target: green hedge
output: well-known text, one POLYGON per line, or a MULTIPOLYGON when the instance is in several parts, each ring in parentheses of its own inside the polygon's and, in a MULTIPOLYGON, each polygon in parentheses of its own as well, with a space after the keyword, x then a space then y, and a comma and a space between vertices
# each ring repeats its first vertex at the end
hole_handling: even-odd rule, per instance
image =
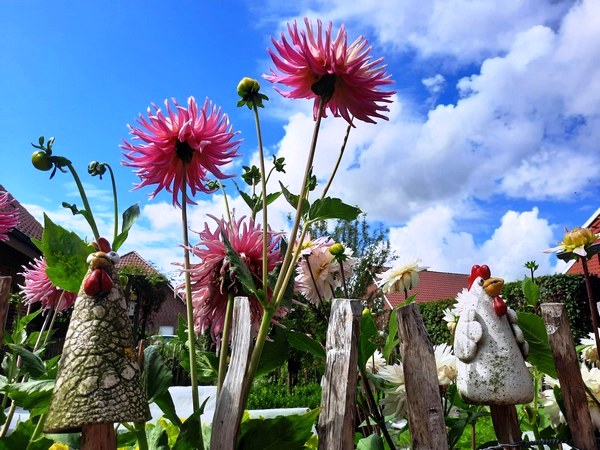
POLYGON ((253 384, 248 400, 247 409, 261 409, 284 408, 307 407, 313 409, 320 405, 321 397, 321 386, 317 383, 311 383, 304 385, 297 385, 292 388, 291 395, 288 391, 287 385, 268 384, 261 380, 253 384))
MULTIPOLYGON (((535 281, 540 286, 540 302, 565 302, 573 334, 577 341, 589 334, 592 330, 590 315, 584 277, 580 275, 568 275, 559 274, 538 277, 535 281)), ((444 343, 450 343, 451 337, 443 317, 443 310, 452 306, 455 300, 451 298, 434 302, 420 303, 419 306, 422 317, 434 345, 444 343)), ((522 291, 522 280, 505 284, 502 292, 502 296, 510 307, 517 311, 533 312, 532 308, 528 305, 522 291)), ((591 284, 595 302, 600 302, 600 277, 591 276, 591 284)))
MULTIPOLYGON (((540 302, 564 302, 566 307, 573 334, 577 341, 586 336, 592 331, 592 327, 585 283, 583 275, 568 275, 559 274, 539 277, 535 279, 540 288, 540 302)), ((528 305, 521 289, 521 281, 504 284, 502 295, 510 307, 518 311, 533 311, 528 305)), ((599 277, 591 276, 591 283, 595 302, 600 302, 600 281, 599 277)))
POLYGON ((419 303, 418 305, 426 328, 434 345, 446 343, 451 343, 451 335, 447 327, 447 323, 443 319, 444 313, 443 311, 452 307, 455 302, 454 297, 442 300, 433 302, 419 303))

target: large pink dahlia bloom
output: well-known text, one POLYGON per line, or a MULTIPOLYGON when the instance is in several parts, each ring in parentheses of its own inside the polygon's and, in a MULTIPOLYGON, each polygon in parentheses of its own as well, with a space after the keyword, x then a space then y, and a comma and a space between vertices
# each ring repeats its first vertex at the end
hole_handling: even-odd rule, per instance
MULTIPOLYGON (((348 47, 346 30, 343 24, 335 38, 332 37, 332 26, 331 21, 323 33, 322 21, 318 20, 316 34, 311 22, 305 18, 306 31, 298 29, 296 22, 288 25, 289 41, 282 33, 280 42, 271 38, 277 54, 269 48, 269 52, 279 74, 271 69, 271 75, 264 75, 264 78, 274 83, 281 83, 293 90, 286 92, 275 89, 287 98, 315 98, 313 112, 315 120, 318 112, 319 97, 315 92, 325 90, 326 106, 336 118, 340 116, 350 123, 353 117, 362 121, 374 123, 374 118, 387 119, 382 113, 390 111, 385 103, 391 103, 390 97, 396 92, 380 90, 383 85, 392 84, 391 75, 388 75, 382 58, 372 60, 370 55, 371 49, 366 39, 359 37, 348 47)), ((322 117, 327 117, 324 109, 322 117)))
MULTIPOLYGON (((141 114, 137 121, 140 127, 129 126, 132 141, 143 141, 139 143, 124 142, 121 146, 125 151, 124 156, 130 161, 123 161, 124 165, 137 168, 136 173, 142 180, 135 189, 154 184, 158 185, 150 197, 153 197, 164 188, 173 194, 173 204, 180 206, 179 192, 183 191, 184 181, 190 188, 192 197, 199 191, 208 193, 214 191, 205 185, 209 174, 220 179, 230 177, 221 171, 220 167, 229 163, 236 155, 240 140, 233 140, 235 133, 229 123, 229 117, 207 99, 200 110, 194 98, 189 97, 187 108, 179 105, 173 98, 174 109, 165 99, 166 115, 154 104, 148 110, 148 117, 144 118, 141 114), (186 165, 185 179, 183 168, 185 161, 186 165)), ((187 196, 188 203, 195 202, 187 196)))
POLYGON ((45 310, 58 308, 59 313, 73 306, 77 297, 77 294, 62 290, 62 289, 55 287, 48 277, 46 273, 47 264, 45 258, 41 257, 29 263, 29 266, 23 266, 25 271, 21 273, 25 279, 25 285, 21 286, 24 299, 26 303, 30 304, 40 302, 45 310))
MULTIPOLYGON (((192 264, 190 271, 192 286, 192 302, 194 309, 195 332, 203 332, 209 328, 214 341, 219 342, 224 322, 228 293, 232 292, 236 295, 244 295, 240 285, 230 274, 230 264, 226 256, 226 249, 221 233, 225 235, 234 249, 253 275, 256 286, 260 288, 262 284, 263 232, 260 226, 243 217, 237 221, 234 216, 230 222, 210 216, 216 221, 217 227, 212 231, 206 222, 203 231, 199 232, 200 241, 192 249, 193 254, 201 260, 198 264, 192 264)), ((272 271, 282 259, 279 248, 280 234, 269 231, 268 235, 267 270, 272 271)), ((250 296, 253 328, 257 331, 264 311, 256 298, 250 296)), ((280 311, 276 316, 280 316, 284 311, 280 311)))
POLYGON ((17 209, 10 207, 14 200, 15 199, 11 199, 9 193, 0 191, 0 241, 4 241, 8 240, 8 233, 12 231, 19 223, 19 213, 17 209))

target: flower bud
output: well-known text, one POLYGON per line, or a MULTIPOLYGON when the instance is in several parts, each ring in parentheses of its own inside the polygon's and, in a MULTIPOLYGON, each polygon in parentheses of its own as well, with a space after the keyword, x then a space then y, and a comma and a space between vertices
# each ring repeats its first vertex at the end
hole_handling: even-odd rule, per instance
POLYGON ((38 150, 32 154, 32 163, 36 169, 43 171, 47 171, 51 169, 53 165, 52 160, 45 151, 38 150))
POLYGON ((566 232, 563 239, 563 243, 568 251, 571 251, 576 248, 581 247, 586 247, 592 244, 596 241, 597 237, 590 229, 586 228, 575 228, 572 230, 566 232))
POLYGON ((96 161, 93 161, 89 163, 88 168, 88 173, 93 176, 99 175, 101 179, 102 177, 106 171, 106 166, 104 163, 100 163, 96 161))
POLYGON ((251 94, 257 93, 260 89, 260 85, 257 80, 248 77, 244 77, 239 83, 237 87, 237 92, 240 97, 244 98, 251 94))
POLYGON ((371 312, 369 308, 364 308, 361 314, 362 314, 363 317, 365 317, 371 314, 371 312))
POLYGON ((340 256, 344 254, 345 250, 345 248, 343 244, 339 243, 334 243, 336 244, 331 245, 328 250, 332 255, 336 256, 340 256))

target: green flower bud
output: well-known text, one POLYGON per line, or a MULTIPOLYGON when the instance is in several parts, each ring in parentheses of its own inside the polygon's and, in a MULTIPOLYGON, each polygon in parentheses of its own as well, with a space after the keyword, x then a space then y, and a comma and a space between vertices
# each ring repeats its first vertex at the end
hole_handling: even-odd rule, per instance
POLYGON ((237 87, 237 92, 240 97, 245 98, 251 94, 257 93, 260 89, 260 85, 257 80, 248 77, 244 77, 239 83, 237 87))
POLYGON ((328 250, 332 255, 336 256, 340 256, 344 254, 345 250, 345 248, 343 244, 339 243, 334 243, 336 244, 331 245, 328 250))
POLYGON ((369 308, 364 308, 361 314, 362 314, 363 317, 365 317, 371 314, 371 312, 369 308))
POLYGON ((96 161, 93 161, 89 163, 88 168, 88 173, 93 176, 99 175, 101 180, 102 179, 102 175, 104 175, 106 171, 106 166, 104 163, 100 163, 96 161))
POLYGON ((45 151, 40 150, 32 153, 32 163, 36 169, 43 171, 47 171, 51 169, 53 165, 51 159, 45 151))

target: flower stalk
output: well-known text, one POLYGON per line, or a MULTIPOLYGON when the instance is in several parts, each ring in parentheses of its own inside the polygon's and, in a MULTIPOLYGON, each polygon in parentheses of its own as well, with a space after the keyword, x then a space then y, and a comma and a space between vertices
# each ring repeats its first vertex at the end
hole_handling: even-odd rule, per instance
POLYGON ((100 236, 93 214, 84 189, 80 179, 73 165, 69 162, 67 166, 73 177, 78 188, 85 210, 89 213, 85 217, 92 230, 92 232, 96 241, 100 238, 100 236))
POLYGON ((226 310, 219 354, 218 382, 217 385, 217 396, 219 395, 222 387, 227 369, 228 349, 230 339, 234 300, 234 293, 229 291, 227 302, 226 310))
POLYGON ((590 308, 590 314, 592 319, 592 323, 596 345, 597 350, 600 352, 600 337, 598 329, 598 318, 597 320, 598 313, 594 299, 591 284, 589 271, 587 263, 587 259, 584 255, 581 259, 583 269, 589 308, 590 308))

